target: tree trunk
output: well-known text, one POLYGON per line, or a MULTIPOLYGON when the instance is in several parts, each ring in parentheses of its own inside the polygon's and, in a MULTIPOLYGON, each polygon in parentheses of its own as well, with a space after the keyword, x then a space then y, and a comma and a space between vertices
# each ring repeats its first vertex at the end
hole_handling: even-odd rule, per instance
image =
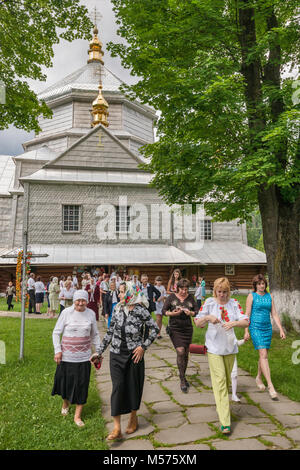
POLYGON ((279 190, 274 186, 267 190, 262 189, 259 193, 259 204, 263 229, 264 243, 267 259, 267 268, 270 284, 270 290, 274 297, 276 309, 282 318, 283 314, 289 316, 294 328, 300 331, 300 272, 299 268, 300 264, 299 237, 299 212, 300 202, 299 200, 293 204, 284 202, 281 197, 279 190))
MULTIPOLYGON (((267 189, 262 186, 258 192, 258 200, 262 220, 264 243, 267 259, 267 267, 271 292, 274 296, 276 309, 281 316, 285 313, 290 319, 295 329, 300 330, 300 278, 299 265, 300 261, 299 242, 300 202, 299 198, 294 203, 284 201, 279 189, 275 185, 267 189)), ((274 42, 270 47, 269 59, 264 69, 264 76, 262 76, 262 67, 258 54, 250 61, 249 56, 257 46, 256 37, 255 13, 252 0, 239 0, 239 40, 241 48, 242 58, 241 71, 245 80, 245 101, 247 106, 249 134, 252 149, 255 153, 262 144, 257 137, 260 131, 266 127, 266 119, 262 104, 262 81, 280 90, 280 71, 281 53, 280 46, 274 42)), ((281 96, 271 99, 269 112, 274 123, 284 110, 284 104, 281 96)), ((283 139, 281 147, 275 155, 284 172, 287 162, 287 148, 285 139, 283 139)), ((273 6, 270 6, 266 20, 268 30, 275 29, 278 25, 273 6)))

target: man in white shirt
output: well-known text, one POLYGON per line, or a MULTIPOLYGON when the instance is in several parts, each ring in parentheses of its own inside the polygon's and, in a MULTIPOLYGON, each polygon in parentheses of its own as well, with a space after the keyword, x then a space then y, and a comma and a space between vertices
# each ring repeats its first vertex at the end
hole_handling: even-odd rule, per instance
POLYGON ((28 312, 29 314, 36 313, 35 298, 35 274, 33 273, 31 273, 27 283, 27 288, 29 296, 29 305, 28 312))

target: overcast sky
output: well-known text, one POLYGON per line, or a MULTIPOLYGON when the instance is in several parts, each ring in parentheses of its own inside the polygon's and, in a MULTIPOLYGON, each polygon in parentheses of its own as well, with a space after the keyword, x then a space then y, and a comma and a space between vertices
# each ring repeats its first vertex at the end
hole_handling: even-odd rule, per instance
MULTIPOLYGON (((76 40, 71 43, 63 40, 60 43, 54 46, 53 68, 46 69, 47 78, 46 82, 29 81, 33 90, 38 93, 55 83, 76 70, 85 65, 88 57, 87 51, 89 47, 88 41, 84 40, 76 40)), ((110 57, 106 47, 108 41, 120 42, 121 40, 116 33, 117 29, 114 14, 110 0, 80 0, 84 4, 91 10, 96 6, 98 11, 102 14, 102 20, 98 21, 99 37, 103 44, 104 56, 105 65, 121 79, 127 83, 131 83, 135 80, 130 75, 129 71, 122 68, 119 59, 110 57)), ((21 144, 34 137, 34 132, 29 133, 11 126, 10 128, 4 131, 0 131, 0 155, 18 155, 24 152, 23 148, 21 144)))

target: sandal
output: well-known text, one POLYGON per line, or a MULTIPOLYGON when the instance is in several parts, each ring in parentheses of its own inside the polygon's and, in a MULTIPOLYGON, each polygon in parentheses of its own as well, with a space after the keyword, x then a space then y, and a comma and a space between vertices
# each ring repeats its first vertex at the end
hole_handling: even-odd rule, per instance
POLYGON ((80 419, 76 420, 74 420, 74 422, 78 427, 82 427, 85 426, 85 423, 80 419))
POLYGON ((278 400, 277 392, 276 392, 274 388, 271 388, 271 390, 268 386, 268 389, 270 396, 272 400, 278 400))
POLYGON ((260 391, 264 391, 266 387, 265 386, 260 378, 256 377, 255 382, 256 380, 256 384, 260 391))
POLYGON ((65 408, 62 408, 61 410, 61 414, 64 416, 68 415, 69 411, 69 407, 65 408))
POLYGON ((107 440, 111 441, 114 440, 119 440, 123 438, 121 431, 121 430, 116 429, 118 430, 114 430, 108 435, 107 440))
POLYGON ((221 426, 221 432, 224 434, 229 434, 231 433, 231 429, 230 426, 221 426))

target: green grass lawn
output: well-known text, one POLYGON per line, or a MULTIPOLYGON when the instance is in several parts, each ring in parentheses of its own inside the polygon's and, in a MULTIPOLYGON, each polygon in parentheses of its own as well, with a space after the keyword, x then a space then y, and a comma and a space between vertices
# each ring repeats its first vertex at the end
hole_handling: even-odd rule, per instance
MULTIPOLYGON (((294 332, 288 332, 286 340, 281 340, 278 334, 274 332, 269 353, 269 362, 272 381, 276 390, 293 400, 300 402, 300 364, 297 365, 292 363, 292 356, 295 351, 292 347, 293 342, 300 339, 300 336, 294 332)), ((256 377, 257 373, 258 351, 255 351, 251 339, 239 348, 239 352, 237 358, 239 367, 249 372, 251 376, 256 377)), ((207 327, 202 329, 194 326, 193 343, 198 344, 205 344, 205 335, 207 327)), ((246 295, 233 296, 238 299, 245 312, 246 295)), ((236 327, 235 332, 238 339, 244 338, 244 329, 236 327)), ((164 324, 168 324, 168 318, 164 317, 164 324)))
MULTIPOLYGON (((7 311, 8 309, 6 298, 7 297, 0 297, 0 311, 7 311)), ((15 298, 12 303, 14 306, 15 307, 11 310, 9 311, 14 312, 21 312, 21 302, 17 302, 16 303, 15 298)), ((47 301, 45 300, 43 304, 41 309, 41 313, 47 313, 48 307, 47 301)), ((26 313, 28 313, 28 306, 26 309, 26 313)))
POLYGON ((101 404, 99 394, 97 390, 94 369, 92 370, 88 401, 83 410, 82 418, 86 425, 83 429, 78 428, 73 421, 75 407, 73 404, 69 415, 64 417, 60 414, 62 399, 58 396, 51 397, 51 393, 56 365, 53 359, 54 355, 52 341, 52 332, 55 324, 55 320, 26 319, 25 332, 25 361, 19 361, 20 318, 0 318, 0 340, 5 341, 6 351, 6 364, 0 364, 0 450, 96 450, 108 448, 105 439, 106 434, 105 423, 101 414, 101 404))

